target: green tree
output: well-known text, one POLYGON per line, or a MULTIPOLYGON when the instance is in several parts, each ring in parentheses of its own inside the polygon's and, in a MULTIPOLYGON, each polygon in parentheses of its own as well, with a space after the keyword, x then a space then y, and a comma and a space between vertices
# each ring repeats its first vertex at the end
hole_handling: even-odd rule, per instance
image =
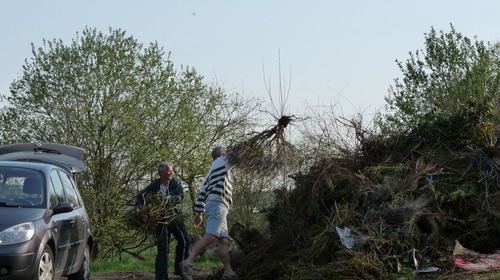
POLYGON ((446 119, 453 115, 459 114, 466 115, 470 112, 479 113, 479 118, 490 118, 498 114, 498 110, 500 103, 499 93, 500 79, 499 73, 500 59, 498 46, 483 42, 476 39, 472 40, 457 32, 451 24, 451 31, 447 33, 441 31, 437 33, 433 27, 429 33, 425 34, 425 49, 409 53, 410 57, 406 62, 396 61, 403 75, 402 79, 396 79, 395 84, 389 88, 389 94, 385 99, 387 103, 386 111, 377 121, 384 131, 405 131, 421 125, 431 124, 438 119, 446 119))
POLYGON ((233 198, 234 202, 229 217, 229 224, 232 225, 237 222, 242 224, 248 228, 255 228, 264 231, 267 226, 264 213, 271 205, 274 198, 273 190, 283 182, 275 182, 279 179, 272 180, 264 177, 258 177, 250 175, 246 172, 241 170, 235 169, 233 175, 234 180, 233 185, 233 198))
POLYGON ((11 84, 9 96, 2 96, 7 105, 0 111, 2 126, 0 138, 3 143, 30 142, 54 142, 83 147, 86 151, 83 158, 89 170, 77 178, 90 214, 94 234, 96 254, 100 251, 126 250, 134 247, 136 241, 129 239, 122 218, 128 205, 132 203, 138 190, 143 188, 156 174, 156 167, 159 161, 170 161, 176 164, 178 173, 188 184, 191 197, 195 194, 196 180, 205 173, 210 160, 209 151, 217 143, 245 129, 249 121, 252 101, 239 97, 232 98, 218 86, 205 83, 202 77, 193 68, 181 66, 177 71, 169 57, 156 42, 146 47, 124 31, 109 29, 109 35, 87 28, 67 45, 61 40, 43 41, 43 47, 36 48, 32 45, 32 58, 24 63, 22 76, 11 84))

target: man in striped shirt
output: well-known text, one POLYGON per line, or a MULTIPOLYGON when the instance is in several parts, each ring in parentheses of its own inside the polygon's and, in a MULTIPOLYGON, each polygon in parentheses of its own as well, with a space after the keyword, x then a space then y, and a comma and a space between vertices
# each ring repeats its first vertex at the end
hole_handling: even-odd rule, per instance
POLYGON ((201 225, 203 212, 205 212, 207 217, 207 225, 205 234, 195 245, 187 259, 182 262, 180 266, 183 279, 188 280, 192 280, 192 272, 194 259, 212 243, 217 241, 218 252, 224 267, 224 273, 221 279, 230 280, 238 279, 238 277, 234 272, 230 264, 229 249, 229 237, 226 217, 232 202, 232 194, 231 177, 230 172, 232 167, 228 160, 226 153, 226 149, 222 147, 215 147, 212 152, 213 161, 210 169, 205 179, 195 205, 194 209, 196 213, 193 224, 195 228, 201 225))

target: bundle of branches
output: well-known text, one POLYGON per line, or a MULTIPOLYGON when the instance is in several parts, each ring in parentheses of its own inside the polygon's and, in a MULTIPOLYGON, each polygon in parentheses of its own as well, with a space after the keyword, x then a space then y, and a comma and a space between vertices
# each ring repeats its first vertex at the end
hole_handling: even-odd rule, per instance
POLYGON ((257 134, 248 140, 241 143, 229 149, 228 156, 229 162, 233 165, 243 169, 249 172, 256 173, 266 176, 271 176, 276 174, 282 168, 296 163, 295 148, 289 142, 285 140, 284 133, 285 129, 292 120, 292 116, 283 116, 278 120, 278 124, 271 128, 263 131, 257 134))
POLYGON ((129 215, 127 215, 127 223, 129 227, 139 232, 147 234, 154 234, 158 225, 166 224, 183 219, 187 216, 187 212, 181 210, 180 206, 169 202, 169 200, 164 198, 160 192, 155 194, 143 194, 145 203, 137 208, 131 209, 129 215))

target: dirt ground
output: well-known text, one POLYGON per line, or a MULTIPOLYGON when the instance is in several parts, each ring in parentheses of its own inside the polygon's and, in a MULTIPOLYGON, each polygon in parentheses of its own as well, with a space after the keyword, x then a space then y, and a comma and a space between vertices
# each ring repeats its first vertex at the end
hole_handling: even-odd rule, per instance
MULTIPOLYGON (((145 272, 119 272, 105 273, 91 274, 90 280, 125 280, 130 279, 151 280, 155 280, 154 271, 149 271, 145 272)), ((213 278, 214 272, 210 269, 205 269, 203 270, 199 269, 195 269, 193 275, 193 280, 211 280, 215 278, 213 278)), ((169 280, 181 280, 181 277, 173 274, 174 273, 169 273, 169 280)), ((62 280, 66 278, 60 279, 62 280)))
MULTIPOLYGON (((155 278, 154 272, 115 272, 111 273, 107 273, 91 274, 91 280, 109 280, 130 279, 135 279, 154 280, 155 278)), ((178 277, 180 278, 174 278, 174 275, 170 276, 169 274, 169 279, 173 280, 180 279, 182 278, 178 277)))
MULTIPOLYGON (((154 273, 153 271, 149 272, 127 272, 107 273, 91 274, 91 280, 125 280, 130 279, 151 280, 155 280, 154 273)), ((449 275, 442 279, 465 280, 496 280, 500 279, 499 271, 487 273, 471 272, 467 272, 457 273, 453 275, 449 275)), ((193 279, 196 280, 212 280, 216 279, 213 277, 214 273, 212 270, 209 269, 205 270, 199 270, 194 272, 193 279)), ((181 280, 182 277, 171 274, 169 276, 169 280, 181 280)), ((417 279, 436 279, 436 275, 430 276, 427 278, 422 275, 417 279)))

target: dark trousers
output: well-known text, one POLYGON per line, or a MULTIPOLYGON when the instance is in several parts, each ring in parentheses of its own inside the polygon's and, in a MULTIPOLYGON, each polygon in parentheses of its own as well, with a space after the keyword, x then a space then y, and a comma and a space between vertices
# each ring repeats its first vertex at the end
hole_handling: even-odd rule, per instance
POLYGON ((176 254, 174 266, 174 274, 180 274, 180 262, 188 257, 190 240, 186 227, 183 223, 169 223, 171 224, 159 226, 156 231, 157 243, 157 253, 155 263, 155 274, 156 280, 168 280, 168 258, 171 235, 173 235, 177 242, 176 249, 176 254))

